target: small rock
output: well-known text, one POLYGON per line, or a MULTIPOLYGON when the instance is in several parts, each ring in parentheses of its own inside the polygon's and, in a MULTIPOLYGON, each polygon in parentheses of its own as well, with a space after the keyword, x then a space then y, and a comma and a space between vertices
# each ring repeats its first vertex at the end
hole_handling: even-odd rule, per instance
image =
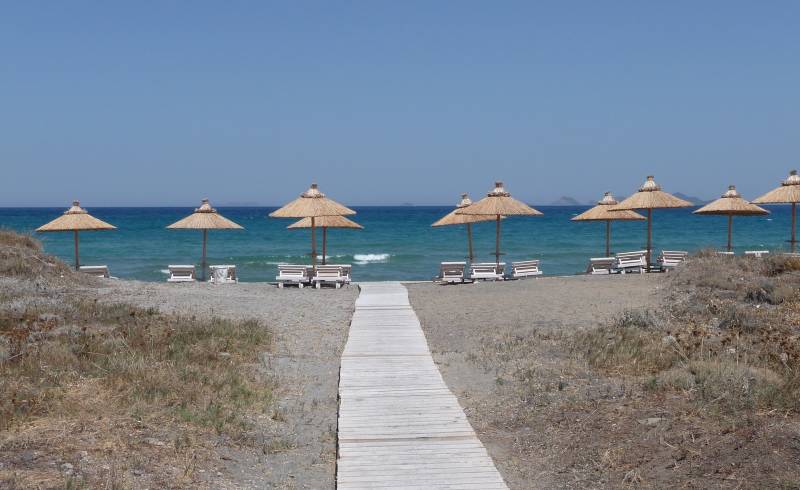
POLYGON ((61 466, 62 471, 67 475, 71 475, 74 469, 73 465, 69 463, 63 463, 61 466))
POLYGON ((166 445, 165 443, 154 438, 150 437, 144 439, 144 443, 154 446, 158 446, 162 447, 166 445))
POLYGON ((218 354, 218 358, 223 359, 227 359, 231 357, 231 354, 227 352, 219 352, 218 354))
POLYGON ((216 472, 216 476, 220 477, 223 476, 222 472, 218 471, 216 472))
POLYGON ((658 417, 649 417, 651 418, 641 419, 637 420, 637 422, 643 425, 652 426, 654 426, 658 424, 665 419, 658 417))
POLYGON ((88 451, 87 451, 84 450, 79 452, 79 455, 81 459, 85 459, 88 458, 89 454, 88 451))
POLYGON ((134 470, 133 471, 133 475, 136 476, 140 476, 144 473, 140 470, 136 469, 134 470))

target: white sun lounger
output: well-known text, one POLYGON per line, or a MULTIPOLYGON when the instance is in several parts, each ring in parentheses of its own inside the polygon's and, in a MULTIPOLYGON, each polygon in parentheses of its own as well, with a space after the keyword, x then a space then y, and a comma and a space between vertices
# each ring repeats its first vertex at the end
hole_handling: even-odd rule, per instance
POLYGON ((463 283, 465 279, 466 262, 442 262, 440 265, 439 281, 443 283, 463 283))
POLYGON ((350 284, 351 282, 352 268, 352 264, 328 264, 333 267, 337 267, 341 268, 341 272, 345 279, 345 284, 350 284))
POLYGON ((301 288, 310 282, 310 267, 305 265, 300 265, 282 264, 278 266, 278 274, 276 277, 277 284, 279 288, 283 288, 285 284, 294 284, 301 288))
POLYGON ((318 290, 325 283, 333 284, 336 289, 347 283, 347 276, 345 276, 342 266, 336 265, 318 265, 311 280, 314 285, 318 290))
POLYGON ((512 262, 512 278, 516 279, 541 275, 543 273, 539 268, 540 260, 529 260, 525 261, 512 262))
POLYGON ((168 268, 169 272, 169 276, 167 282, 195 282, 195 265, 169 265, 168 268))
POLYGON ((216 284, 233 284, 238 283, 238 279, 235 265, 211 265, 209 267, 211 274, 208 282, 216 284))
POLYGON ((756 251, 745 251, 745 256, 750 256, 758 258, 760 258, 764 256, 769 254, 769 250, 758 250, 756 251))
POLYGON ((627 252, 617 253, 615 256, 615 263, 614 268, 620 270, 623 274, 627 272, 637 272, 642 273, 647 269, 646 251, 636 251, 634 252, 627 252))
POLYGON ((612 273, 616 259, 613 257, 602 257, 598 258, 590 258, 590 262, 587 271, 588 274, 597 275, 607 275, 612 273))
POLYGON ((101 265, 97 266, 79 266, 79 272, 87 274, 93 276, 103 278, 111 278, 108 267, 105 265, 101 265))
POLYGON ((503 280, 504 278, 505 263, 501 262, 499 265, 493 262, 489 263, 472 263, 470 266, 470 277, 474 280, 480 279, 485 280, 503 280))
POLYGON ((735 255, 734 252, 730 251, 717 251, 716 254, 718 256, 733 256, 735 255))
POLYGON ((658 258, 658 264, 662 270, 667 270, 672 269, 683 263, 686 259, 689 253, 685 251, 671 251, 663 250, 658 258))

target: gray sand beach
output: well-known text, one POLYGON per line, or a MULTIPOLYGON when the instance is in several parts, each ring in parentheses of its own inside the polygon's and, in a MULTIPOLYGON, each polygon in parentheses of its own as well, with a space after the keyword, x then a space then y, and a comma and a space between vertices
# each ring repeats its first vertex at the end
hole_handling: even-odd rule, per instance
POLYGON ((473 285, 445 286, 430 284, 408 285, 411 302, 420 320, 435 360, 447 384, 457 396, 469 419, 507 483, 513 488, 547 488, 586 484, 582 469, 576 471, 571 463, 581 451, 568 451, 564 445, 567 439, 551 422, 550 414, 560 411, 562 402, 571 398, 582 402, 587 392, 617 388, 595 379, 562 346, 565 340, 580 329, 594 328, 630 308, 656 305, 663 275, 549 277, 498 283, 477 283, 473 285))
POLYGON ((231 447, 222 449, 218 468, 225 476, 228 488, 333 488, 335 466, 338 376, 339 362, 358 290, 356 286, 321 290, 288 288, 280 289, 265 283, 245 283, 215 286, 203 283, 174 284, 127 281, 103 281, 106 286, 96 289, 99 300, 113 303, 121 302, 173 312, 201 316, 215 316, 237 319, 258 318, 274 332, 274 346, 271 352, 263 354, 263 364, 276 378, 276 413, 259 421, 260 428, 272 439, 274 449, 267 454, 231 447))

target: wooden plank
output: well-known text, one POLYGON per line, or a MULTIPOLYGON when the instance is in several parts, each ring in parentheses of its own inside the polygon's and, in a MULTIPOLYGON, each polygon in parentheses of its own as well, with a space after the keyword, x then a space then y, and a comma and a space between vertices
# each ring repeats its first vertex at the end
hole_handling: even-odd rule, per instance
POLYGON ((360 488, 424 488, 503 489, 507 488, 490 457, 477 437, 456 398, 447 387, 433 360, 420 324, 409 302, 406 289, 400 283, 362 283, 341 363, 339 391, 340 399, 338 434, 337 487, 345 490, 360 488))

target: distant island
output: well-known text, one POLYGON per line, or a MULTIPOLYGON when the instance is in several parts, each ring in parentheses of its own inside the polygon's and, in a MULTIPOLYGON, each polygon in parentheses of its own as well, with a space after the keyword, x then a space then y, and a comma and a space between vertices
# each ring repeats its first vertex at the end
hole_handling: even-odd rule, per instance
POLYGON ((695 205, 702 205, 707 204, 712 201, 705 200, 692 196, 690 196, 680 192, 676 192, 672 194, 678 198, 688 201, 695 205))
POLYGON ((550 203, 550 205, 557 206, 580 206, 584 204, 572 197, 567 196, 563 196, 558 199, 550 203))

